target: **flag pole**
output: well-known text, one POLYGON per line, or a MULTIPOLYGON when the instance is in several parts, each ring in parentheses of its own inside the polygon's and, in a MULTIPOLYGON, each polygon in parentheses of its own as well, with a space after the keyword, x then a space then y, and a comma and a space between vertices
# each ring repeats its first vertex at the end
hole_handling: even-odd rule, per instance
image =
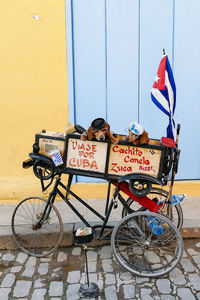
MULTIPOLYGON (((165 48, 163 48, 163 56, 167 55, 166 54, 165 48)), ((169 118, 169 125, 170 127, 171 116, 169 118)))
POLYGON ((161 110, 169 117, 168 119, 167 136, 169 138, 175 139, 175 123, 173 118, 174 116, 174 112, 176 104, 176 88, 174 78, 165 48, 162 49, 163 52, 163 56, 160 63, 156 76, 151 92, 151 96, 152 100, 157 107, 161 110))

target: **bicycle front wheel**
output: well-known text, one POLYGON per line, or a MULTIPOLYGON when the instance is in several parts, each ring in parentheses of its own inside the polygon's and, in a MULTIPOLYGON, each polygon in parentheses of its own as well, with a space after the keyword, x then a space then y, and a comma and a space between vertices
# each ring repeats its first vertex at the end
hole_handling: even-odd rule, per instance
POLYGON ((156 213, 144 212, 136 212, 123 218, 115 227, 112 233, 111 242, 112 251, 116 259, 125 269, 134 274, 143 277, 157 277, 165 275, 175 267, 181 259, 183 250, 183 242, 181 234, 173 223, 167 218, 156 213), (152 227, 153 224, 157 226, 152 227))
POLYGON ((54 205, 49 204, 47 208, 46 213, 43 217, 44 210, 47 204, 47 200, 41 197, 29 197, 21 201, 17 206, 14 211, 11 222, 11 226, 14 239, 18 246, 25 252, 30 255, 37 257, 43 257, 47 256, 55 251, 58 247, 62 239, 63 231, 63 223, 60 215, 58 211, 54 205))

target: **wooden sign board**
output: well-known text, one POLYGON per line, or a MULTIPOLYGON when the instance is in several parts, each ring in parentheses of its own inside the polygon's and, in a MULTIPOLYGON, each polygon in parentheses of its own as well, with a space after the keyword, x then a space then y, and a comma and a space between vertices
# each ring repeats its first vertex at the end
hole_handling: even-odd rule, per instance
POLYGON ((108 144, 106 143, 94 141, 83 141, 79 139, 69 138, 68 141, 67 152, 67 156, 66 167, 70 169, 76 169, 84 171, 96 172, 101 173, 105 173, 106 163, 107 152, 108 144))
POLYGON ((79 134, 73 134, 73 133, 65 135, 64 133, 44 131, 35 135, 35 142, 39 145, 40 149, 39 153, 48 156, 51 151, 56 150, 60 151, 66 168, 64 170, 65 173, 70 173, 78 175, 97 177, 105 179, 115 179, 130 174, 138 174, 136 173, 145 174, 160 179, 162 178, 163 170, 165 162, 166 147, 163 147, 156 144, 150 144, 143 147, 139 146, 137 147, 129 144, 121 143, 115 145, 106 141, 82 141, 79 134))
POLYGON ((159 170, 162 151, 148 148, 135 147, 123 145, 114 145, 112 144, 110 148, 109 160, 108 171, 108 175, 124 176, 130 173, 137 173, 149 175, 157 178, 158 176, 159 170))

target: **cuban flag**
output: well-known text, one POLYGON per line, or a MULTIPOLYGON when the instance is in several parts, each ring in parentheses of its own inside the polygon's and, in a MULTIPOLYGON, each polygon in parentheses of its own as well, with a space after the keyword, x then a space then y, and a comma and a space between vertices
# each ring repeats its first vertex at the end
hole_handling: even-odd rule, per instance
POLYGON ((175 129, 175 123, 173 118, 176 104, 176 88, 174 79, 171 67, 168 59, 167 54, 164 54, 159 66, 157 74, 151 92, 151 96, 152 100, 158 108, 162 110, 165 114, 169 116, 169 125, 167 128, 167 137, 175 140, 176 136, 175 129))

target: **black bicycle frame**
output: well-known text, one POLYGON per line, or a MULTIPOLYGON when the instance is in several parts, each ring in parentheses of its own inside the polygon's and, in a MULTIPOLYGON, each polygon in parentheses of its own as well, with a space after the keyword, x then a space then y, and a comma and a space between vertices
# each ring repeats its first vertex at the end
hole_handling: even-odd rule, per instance
MULTIPOLYGON (((98 239, 103 239, 107 240, 108 238, 107 236, 103 238, 104 230, 107 228, 113 228, 113 226, 107 226, 108 220, 110 215, 113 208, 114 200, 118 193, 114 193, 114 195, 109 204, 109 197, 110 191, 107 197, 105 216, 102 215, 93 208, 77 195, 73 192, 70 190, 73 177, 73 175, 69 173, 68 182, 66 186, 61 182, 61 175, 57 177, 53 188, 51 193, 50 193, 46 204, 42 215, 37 225, 37 226, 41 226, 43 222, 47 219, 51 211, 51 206, 55 201, 56 196, 59 195, 72 210, 87 227, 91 227, 93 230, 93 232, 98 239), (70 195, 71 195, 88 209, 99 218, 103 222, 101 226, 91 226, 91 225, 80 213, 74 206, 70 201, 69 196, 70 195), (65 190, 66 190, 66 196, 60 191, 59 186, 65 190), (95 230, 96 227, 100 227, 101 229, 100 233, 98 234, 95 230)), ((109 190, 110 188, 110 182, 109 184, 109 190)), ((126 207, 130 209, 128 206, 126 207)))

